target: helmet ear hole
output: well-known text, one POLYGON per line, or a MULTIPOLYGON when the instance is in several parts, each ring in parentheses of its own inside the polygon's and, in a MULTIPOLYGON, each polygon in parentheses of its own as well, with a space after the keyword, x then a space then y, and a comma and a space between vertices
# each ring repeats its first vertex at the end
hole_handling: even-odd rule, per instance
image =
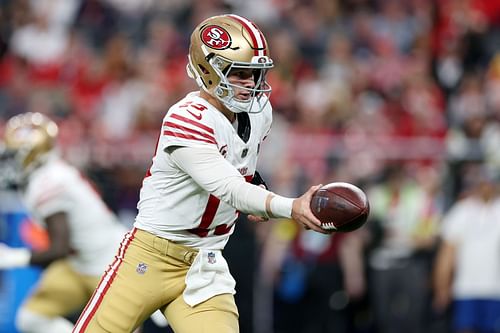
POLYGON ((199 64, 198 65, 199 69, 205 74, 209 74, 210 73, 203 65, 199 64))

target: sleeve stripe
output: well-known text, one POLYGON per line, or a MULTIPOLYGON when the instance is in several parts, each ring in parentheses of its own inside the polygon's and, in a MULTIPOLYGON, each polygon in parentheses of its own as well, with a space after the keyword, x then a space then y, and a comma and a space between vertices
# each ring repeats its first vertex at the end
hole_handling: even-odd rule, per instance
POLYGON ((215 140, 213 140, 199 138, 195 136, 187 134, 174 132, 167 130, 166 130, 162 133, 165 135, 174 137, 178 138, 194 140, 209 143, 217 145, 215 140))
POLYGON ((61 186, 58 187, 53 189, 45 193, 39 197, 36 201, 34 205, 35 207, 39 207, 49 201, 54 199, 61 195, 64 191, 64 188, 61 186))
POLYGON ((191 119, 181 116, 177 114, 172 114, 171 117, 172 118, 179 120, 184 122, 198 127, 212 134, 214 134, 214 130, 211 128, 201 123, 195 121, 191 119))
POLYGON ((176 124, 168 121, 163 124, 169 128, 174 128, 185 132, 189 132, 189 133, 198 135, 215 142, 216 141, 214 137, 214 136, 195 130, 181 125, 176 124))

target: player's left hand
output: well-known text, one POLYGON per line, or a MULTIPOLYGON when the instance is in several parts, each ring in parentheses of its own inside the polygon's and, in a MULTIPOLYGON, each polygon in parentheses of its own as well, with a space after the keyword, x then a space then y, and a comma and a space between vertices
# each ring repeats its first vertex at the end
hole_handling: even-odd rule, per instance
POLYGON ((264 217, 260 216, 252 215, 248 215, 247 217, 250 222, 264 222, 269 221, 269 218, 264 217))
POLYGON ((25 248, 14 248, 10 247, 3 243, 0 243, 0 269, 6 269, 24 267, 28 265, 31 257, 31 254, 29 250, 25 248))

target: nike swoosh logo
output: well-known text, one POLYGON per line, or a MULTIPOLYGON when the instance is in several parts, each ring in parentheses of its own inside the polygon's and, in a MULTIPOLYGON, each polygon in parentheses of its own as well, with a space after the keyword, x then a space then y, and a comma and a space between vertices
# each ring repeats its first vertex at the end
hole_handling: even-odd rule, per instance
POLYGON ((201 114, 196 114, 188 110, 186 111, 191 114, 195 119, 200 120, 202 119, 202 114, 200 113, 201 114))

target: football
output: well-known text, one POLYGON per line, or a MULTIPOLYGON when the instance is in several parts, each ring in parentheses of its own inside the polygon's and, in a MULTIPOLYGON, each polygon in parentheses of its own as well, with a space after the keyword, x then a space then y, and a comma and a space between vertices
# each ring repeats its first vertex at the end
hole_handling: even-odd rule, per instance
POLYGON ((322 223, 322 228, 329 231, 336 232, 347 232, 355 230, 364 225, 368 217, 370 208, 366 194, 359 188, 353 184, 342 182, 335 182, 323 186, 314 193, 310 205, 312 212, 322 223))

